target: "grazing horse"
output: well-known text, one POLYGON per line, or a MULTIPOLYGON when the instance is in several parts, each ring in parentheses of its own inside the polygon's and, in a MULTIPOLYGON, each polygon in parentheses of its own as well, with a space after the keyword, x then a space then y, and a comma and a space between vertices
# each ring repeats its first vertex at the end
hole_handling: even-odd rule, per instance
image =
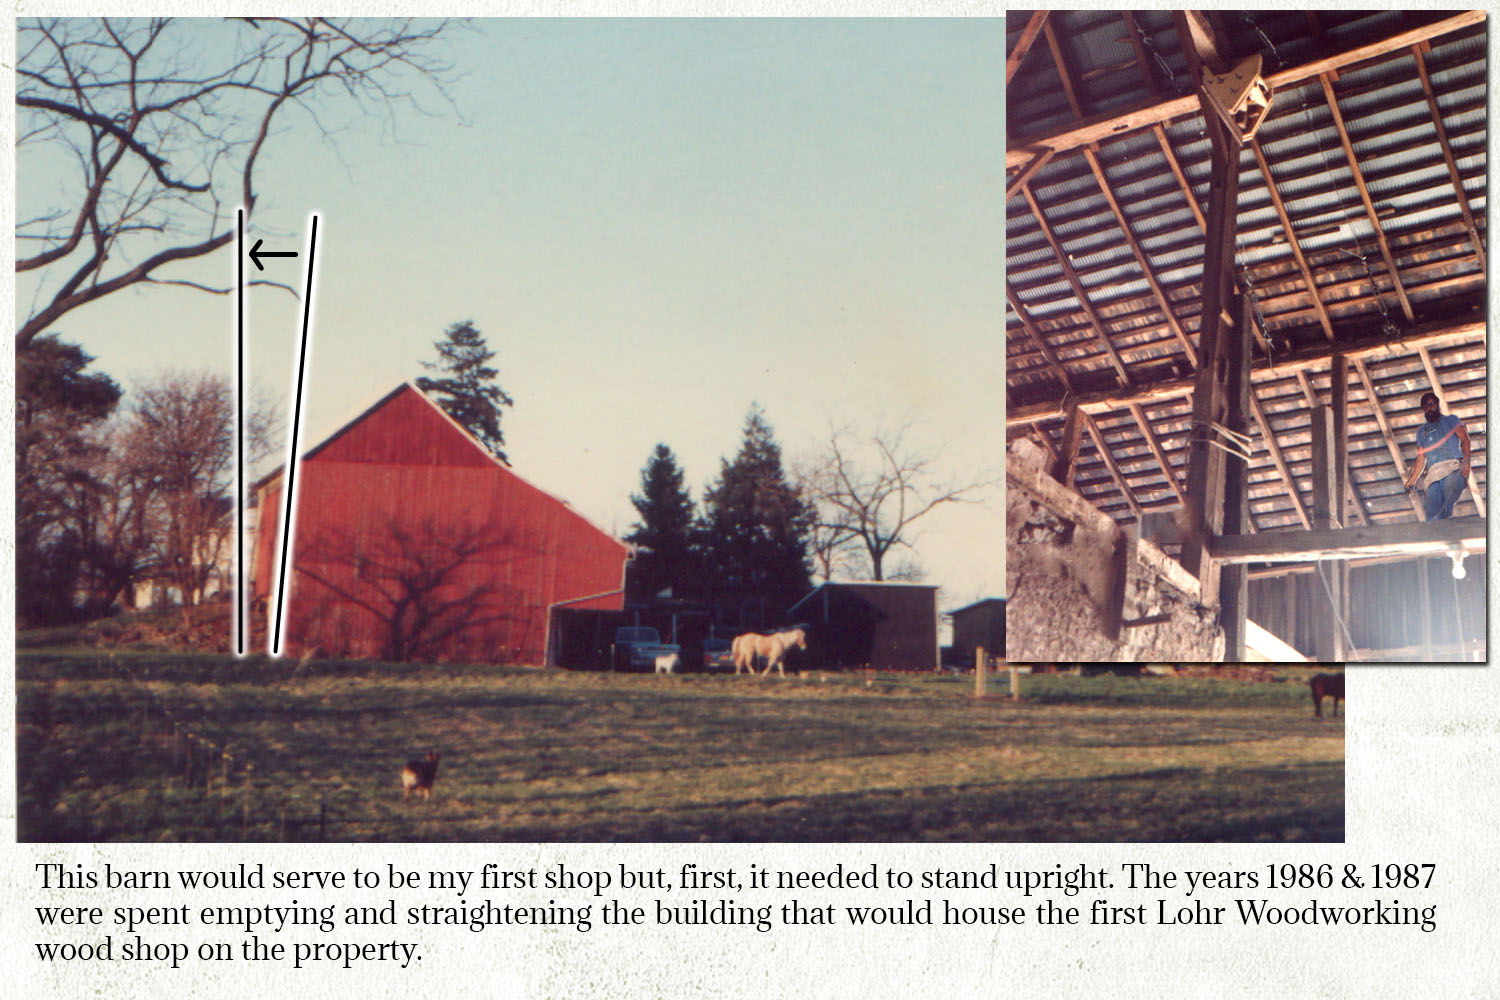
POLYGON ((1344 698, 1344 674, 1316 674, 1309 681, 1316 716, 1322 718, 1321 704, 1324 697, 1331 697, 1333 701, 1332 714, 1336 717, 1338 713, 1338 702, 1344 698))

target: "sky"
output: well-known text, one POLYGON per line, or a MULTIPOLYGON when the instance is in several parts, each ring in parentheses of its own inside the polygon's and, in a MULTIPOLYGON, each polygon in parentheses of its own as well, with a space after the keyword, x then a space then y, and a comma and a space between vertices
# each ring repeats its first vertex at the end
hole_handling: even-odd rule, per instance
MULTIPOLYGON (((303 117, 288 117, 263 154, 250 241, 302 256, 266 262, 276 279, 302 285, 309 215, 319 216, 302 441, 305 451, 403 380, 419 377, 448 325, 471 319, 495 351, 500 384, 516 401, 502 423, 513 470, 616 535, 629 532, 642 470, 658 441, 675 451, 695 501, 738 447, 748 408, 758 402, 790 462, 817 451, 835 425, 859 436, 909 425, 907 441, 936 454, 935 479, 991 483, 968 504, 941 509, 917 525, 914 553, 947 610, 1004 591, 1002 330, 1003 154, 1002 19, 480 20, 449 36, 439 53, 459 74, 443 101, 424 93, 425 114, 343 119, 331 141, 303 117)), ((55 327, 125 386, 167 369, 233 369, 233 301, 182 289, 154 288, 114 295, 68 315, 55 327)), ((301 305, 281 289, 254 289, 249 298, 251 380, 289 409, 301 305)), ((193 273, 232 282, 234 253, 224 250, 193 273)), ((20 162, 19 190, 34 181, 20 162)))

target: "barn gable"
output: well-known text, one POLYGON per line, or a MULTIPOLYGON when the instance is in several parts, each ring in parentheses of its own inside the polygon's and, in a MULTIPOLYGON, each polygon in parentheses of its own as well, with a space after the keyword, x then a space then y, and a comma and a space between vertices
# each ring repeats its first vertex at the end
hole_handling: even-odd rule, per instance
MULTIPOLYGON (((594 607, 620 607, 627 548, 558 499, 527 482, 501 462, 415 386, 405 382, 305 454, 298 468, 292 582, 286 642, 290 652, 316 647, 325 655, 544 663, 550 614, 555 605, 585 602, 594 607)), ((263 600, 272 592, 275 531, 257 538, 255 592, 263 600)), ((261 482, 262 511, 280 510, 281 476, 277 473, 261 482)))

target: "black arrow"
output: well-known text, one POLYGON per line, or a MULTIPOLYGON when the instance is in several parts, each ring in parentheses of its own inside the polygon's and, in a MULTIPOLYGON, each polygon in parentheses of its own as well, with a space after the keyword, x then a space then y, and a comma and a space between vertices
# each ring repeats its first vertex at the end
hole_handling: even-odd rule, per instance
POLYGON ((293 251, 263 251, 259 250, 264 240, 258 239, 256 243, 251 249, 249 255, 258 270, 265 270, 260 258, 265 257, 297 257, 297 253, 293 251))

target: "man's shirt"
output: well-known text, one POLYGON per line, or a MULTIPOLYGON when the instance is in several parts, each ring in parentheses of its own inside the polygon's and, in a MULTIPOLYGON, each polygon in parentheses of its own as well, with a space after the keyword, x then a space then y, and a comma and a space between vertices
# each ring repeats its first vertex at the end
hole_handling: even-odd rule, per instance
POLYGON ((1444 414, 1435 422, 1424 422, 1417 430, 1417 441, 1419 450, 1425 457, 1429 465, 1439 461, 1462 459, 1462 447, 1457 431, 1461 421, 1454 414, 1444 414))

